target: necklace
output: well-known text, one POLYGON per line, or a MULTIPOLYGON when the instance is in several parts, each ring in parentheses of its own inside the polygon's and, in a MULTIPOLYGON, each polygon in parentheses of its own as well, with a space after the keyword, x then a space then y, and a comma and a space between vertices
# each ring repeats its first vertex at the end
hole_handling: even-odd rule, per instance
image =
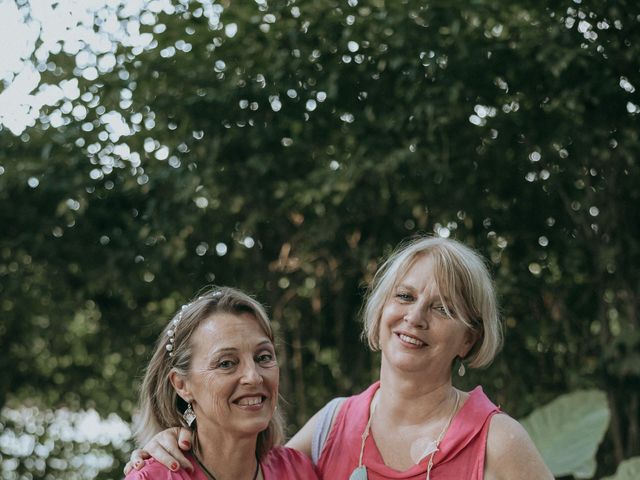
MULTIPOLYGON (((200 466, 210 480, 217 480, 216 478, 206 467, 194 453, 194 457, 199 466, 200 466)), ((260 471, 260 464, 256 456, 256 463, 257 463, 255 472, 253 476, 252 480, 256 480, 260 471)))
MULTIPOLYGON (((373 415, 377 406, 377 397, 372 403, 368 420, 362 435, 362 439, 358 466, 352 473, 349 478, 349 480, 368 480, 368 476, 366 467, 363 463, 363 458, 365 443, 369 435, 372 421, 373 415)), ((445 425, 435 441, 435 447, 430 456, 427 467, 426 480, 430 480, 430 475, 433 465, 433 459, 436 452, 439 451, 439 446, 441 441, 449 427, 452 420, 459 407, 460 397, 458 390, 454 389, 456 399, 452 410, 445 425)))

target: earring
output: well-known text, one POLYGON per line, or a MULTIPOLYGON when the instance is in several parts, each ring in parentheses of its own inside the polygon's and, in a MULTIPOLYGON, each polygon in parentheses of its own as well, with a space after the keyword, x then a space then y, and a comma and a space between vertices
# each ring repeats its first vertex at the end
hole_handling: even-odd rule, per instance
POLYGON ((196 415, 193 409, 192 408, 191 403, 188 403, 186 409, 182 415, 185 421, 188 425, 190 427, 196 419, 196 415))
POLYGON ((466 369, 462 360, 460 360, 460 365, 457 372, 460 377, 462 377, 465 375, 466 371, 466 369))

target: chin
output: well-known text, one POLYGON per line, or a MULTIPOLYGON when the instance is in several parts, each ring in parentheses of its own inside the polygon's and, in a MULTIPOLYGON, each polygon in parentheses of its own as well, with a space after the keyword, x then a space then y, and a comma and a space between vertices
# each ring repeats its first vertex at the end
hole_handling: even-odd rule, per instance
POLYGON ((238 429, 241 430, 248 434, 254 434, 256 435, 263 431, 267 429, 271 420, 271 416, 267 419, 263 419, 245 423, 238 429))
POLYGON ((397 355, 390 358, 387 362, 392 369, 399 370, 409 373, 423 372, 426 368, 426 365, 423 363, 418 363, 415 358, 409 358, 405 355, 397 355))

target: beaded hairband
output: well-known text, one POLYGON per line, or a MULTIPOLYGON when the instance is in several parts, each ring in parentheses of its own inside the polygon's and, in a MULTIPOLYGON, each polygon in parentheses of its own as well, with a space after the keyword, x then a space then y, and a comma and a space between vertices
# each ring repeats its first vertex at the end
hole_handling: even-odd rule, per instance
MULTIPOLYGON (((168 352, 170 357, 174 357, 175 336, 176 330, 178 326, 182 319, 184 311, 195 302, 191 302, 181 306, 180 310, 177 315, 172 321, 172 327, 167 331, 167 335, 169 339, 165 347, 168 352)), ((223 291, 217 290, 210 294, 211 298, 217 300, 223 295, 223 291)), ((195 301, 199 301, 207 296, 201 296, 195 301)))

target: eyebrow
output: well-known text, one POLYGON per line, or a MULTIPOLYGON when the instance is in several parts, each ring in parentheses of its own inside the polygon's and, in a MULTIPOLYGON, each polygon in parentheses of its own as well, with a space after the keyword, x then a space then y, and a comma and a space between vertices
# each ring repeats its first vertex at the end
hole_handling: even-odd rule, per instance
MULTIPOLYGON (((218 355, 228 353, 233 353, 238 351, 238 348, 232 347, 225 347, 227 348, 222 348, 214 350, 211 355, 218 355)), ((273 345, 271 341, 269 340, 264 340, 256 345, 255 348, 259 348, 263 346, 268 345, 272 346, 273 345)))
MULTIPOLYGON (((405 289, 414 292, 418 290, 413 286, 402 283, 395 286, 396 290, 399 289, 405 289)), ((438 291, 437 298, 448 304, 452 304, 454 303, 452 299, 438 291)))

